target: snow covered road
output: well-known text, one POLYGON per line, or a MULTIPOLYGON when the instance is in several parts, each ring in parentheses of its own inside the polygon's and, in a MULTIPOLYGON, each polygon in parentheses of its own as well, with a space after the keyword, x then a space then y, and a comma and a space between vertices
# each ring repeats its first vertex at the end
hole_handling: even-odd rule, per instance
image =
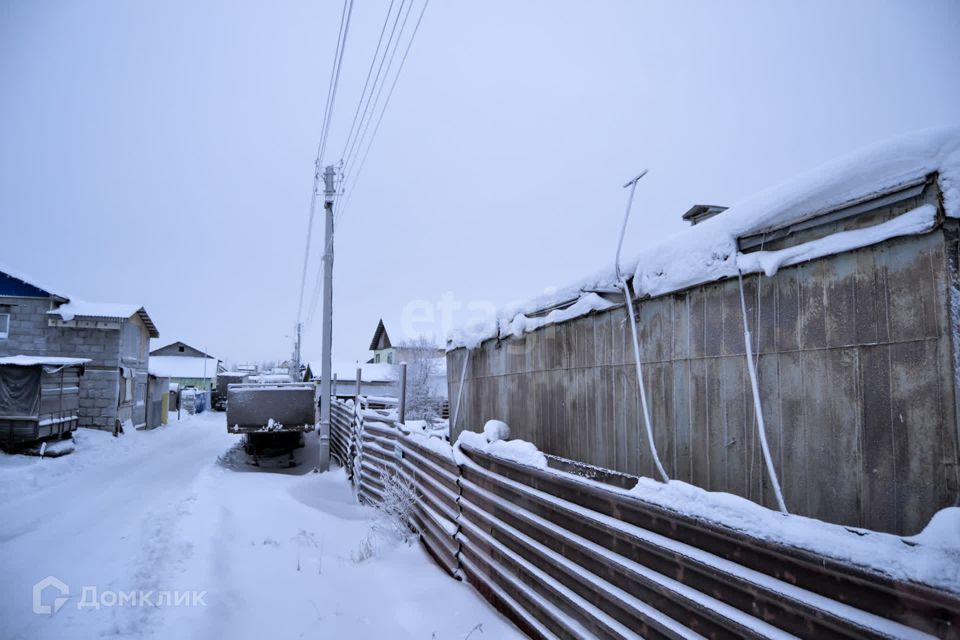
MULTIPOLYGON (((297 453, 306 462, 295 469, 249 467, 234 446, 239 439, 226 433, 223 414, 208 412, 148 433, 135 432, 116 439, 106 433, 80 430, 76 453, 55 460, 0 455, 0 638, 85 638, 101 636, 212 638, 315 637, 465 638, 478 625, 473 637, 523 637, 469 587, 446 576, 415 542, 411 545, 371 534, 378 512, 356 504, 342 470, 320 475, 309 473, 316 451, 311 445, 297 453), (70 589, 62 606, 56 613, 34 613, 33 586, 50 575, 70 589)), ((40 606, 52 605, 60 591, 51 585, 41 593, 40 606)))

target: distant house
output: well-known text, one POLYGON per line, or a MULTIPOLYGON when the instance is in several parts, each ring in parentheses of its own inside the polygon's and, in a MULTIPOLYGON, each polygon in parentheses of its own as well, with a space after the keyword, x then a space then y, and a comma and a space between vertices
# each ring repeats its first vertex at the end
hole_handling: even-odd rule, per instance
POLYGON ((178 341, 150 351, 150 356, 168 356, 191 357, 201 357, 212 358, 214 357, 202 351, 183 342, 178 341))
POLYGON ((169 378, 171 384, 177 384, 179 388, 190 387, 208 391, 214 388, 217 374, 225 369, 220 360, 182 342, 176 342, 151 351, 150 356, 150 373, 158 377, 169 378))
POLYGON ((395 350, 392 345, 382 319, 381 318, 377 326, 369 348, 373 353, 373 357, 369 362, 372 364, 383 363, 392 364, 394 361, 394 356, 395 350))
POLYGON ((94 303, 78 300, 5 268, 0 268, 0 356, 22 355, 89 359, 79 388, 79 426, 115 430, 126 423, 141 427, 146 421, 146 395, 149 339, 160 337, 156 327, 143 307, 135 304, 94 303))
POLYGON ((427 343, 401 343, 394 346, 391 341, 382 319, 379 321, 369 347, 374 356, 369 360, 368 364, 384 363, 389 364, 398 364, 404 362, 409 362, 420 359, 427 355, 425 351, 434 357, 441 358, 445 357, 444 349, 431 346, 427 343))

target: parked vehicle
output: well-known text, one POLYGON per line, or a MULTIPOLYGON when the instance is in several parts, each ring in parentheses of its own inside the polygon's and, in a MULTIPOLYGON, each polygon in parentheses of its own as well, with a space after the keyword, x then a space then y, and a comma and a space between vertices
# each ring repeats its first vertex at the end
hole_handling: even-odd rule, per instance
POLYGON ((244 447, 247 454, 253 456, 253 465, 259 465, 261 456, 271 452, 288 453, 290 466, 295 466, 293 451, 303 445, 304 434, 314 430, 318 421, 316 387, 311 383, 290 383, 260 384, 242 383, 228 385, 226 415, 228 433, 244 434, 244 447))
POLYGON ((216 386, 212 393, 211 403, 213 408, 218 411, 226 411, 228 388, 229 384, 242 384, 248 381, 249 374, 242 372, 225 372, 217 374, 217 379, 216 386))
POLYGON ((78 358, 37 357, 19 355, 0 358, 0 447, 11 450, 23 445, 43 440, 68 437, 78 427, 79 401, 79 378, 84 372, 84 366, 91 360, 78 358))

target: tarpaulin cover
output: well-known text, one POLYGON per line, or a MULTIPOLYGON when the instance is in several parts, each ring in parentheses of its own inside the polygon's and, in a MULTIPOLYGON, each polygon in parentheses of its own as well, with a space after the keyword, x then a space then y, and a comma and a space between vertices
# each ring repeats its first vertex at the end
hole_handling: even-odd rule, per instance
POLYGON ((0 366, 0 416, 38 416, 40 407, 41 393, 41 367, 0 366))

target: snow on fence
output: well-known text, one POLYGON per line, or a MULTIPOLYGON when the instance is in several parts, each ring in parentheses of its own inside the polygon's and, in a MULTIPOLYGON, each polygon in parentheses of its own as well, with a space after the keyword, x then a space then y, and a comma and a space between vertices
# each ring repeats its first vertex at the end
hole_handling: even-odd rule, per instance
POLYGON ((335 402, 332 414, 331 453, 347 469, 362 502, 380 505, 394 476, 416 489, 416 506, 409 525, 417 530, 426 549, 452 577, 466 580, 532 638, 740 638, 806 637, 811 638, 960 638, 960 596, 832 560, 805 550, 753 536, 643 500, 622 490, 620 475, 566 461, 551 460, 552 469, 526 465, 460 441, 456 451, 447 443, 407 431, 387 413, 368 410, 362 398, 357 402, 335 402))

